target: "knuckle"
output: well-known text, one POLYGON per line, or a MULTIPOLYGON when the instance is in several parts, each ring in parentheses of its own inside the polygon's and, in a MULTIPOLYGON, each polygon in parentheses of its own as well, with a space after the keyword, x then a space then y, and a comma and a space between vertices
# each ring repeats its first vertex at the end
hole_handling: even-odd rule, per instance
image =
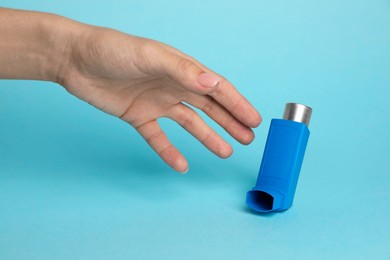
POLYGON ((182 120, 182 126, 185 128, 187 128, 191 126, 191 124, 192 126, 196 117, 196 114, 194 113, 186 113, 183 111, 182 117, 181 122, 182 120))
POLYGON ((205 103, 201 109, 204 113, 209 114, 212 112, 215 106, 211 101, 209 101, 205 103))
POLYGON ((149 71, 153 66, 153 59, 149 58, 151 57, 156 57, 156 45, 153 41, 147 40, 143 40, 137 50, 133 52, 134 57, 134 62, 137 67, 140 71, 145 72, 149 71))
POLYGON ((232 107, 232 111, 236 111, 239 107, 243 100, 241 97, 240 99, 239 99, 234 103, 232 107))
POLYGON ((191 70, 192 68, 193 70, 194 64, 192 62, 186 59, 182 58, 180 58, 177 62, 177 68, 179 71, 186 72, 191 70))
POLYGON ((168 151, 172 149, 173 148, 174 148, 172 144, 170 143, 168 143, 168 144, 159 150, 157 152, 158 155, 166 160, 169 155, 168 151))
POLYGON ((228 116, 230 117, 226 117, 222 120, 221 125, 223 125, 224 129, 233 129, 235 126, 237 122, 232 116, 228 116))
POLYGON ((212 131, 207 131, 200 139, 201 143, 207 146, 208 146, 208 140, 212 137, 213 133, 212 131))
POLYGON ((164 133, 160 130, 156 132, 145 138, 147 142, 147 143, 151 144, 152 143, 157 139, 161 137, 163 134, 164 133))
POLYGON ((143 39, 141 43, 142 49, 144 54, 146 54, 153 53, 158 46, 155 42, 151 40, 147 40, 143 39))

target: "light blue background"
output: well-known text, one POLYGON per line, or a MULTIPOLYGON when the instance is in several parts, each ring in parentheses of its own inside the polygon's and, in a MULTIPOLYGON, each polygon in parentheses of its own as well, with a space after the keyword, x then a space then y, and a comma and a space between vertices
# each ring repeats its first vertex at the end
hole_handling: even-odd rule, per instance
POLYGON ((262 112, 264 122, 255 130, 257 137, 252 145, 245 147, 236 143, 214 124, 218 131, 232 143, 236 153, 224 161, 211 154, 175 123, 162 118, 161 123, 171 139, 188 158, 191 168, 186 177, 176 173, 163 164, 136 132, 126 124, 93 108, 70 95, 60 87, 50 83, 29 81, 0 81, 0 259, 250 259, 314 259, 390 259, 390 0, 253 1, 93 1, 28 1, 2 0, 2 6, 53 12, 88 23, 110 27, 130 33, 160 40, 183 50, 231 80, 242 93, 262 112), (270 119, 281 115, 287 101, 300 102, 314 107, 310 138, 293 207, 284 213, 269 215, 256 215, 246 209, 245 194, 255 183, 270 119))

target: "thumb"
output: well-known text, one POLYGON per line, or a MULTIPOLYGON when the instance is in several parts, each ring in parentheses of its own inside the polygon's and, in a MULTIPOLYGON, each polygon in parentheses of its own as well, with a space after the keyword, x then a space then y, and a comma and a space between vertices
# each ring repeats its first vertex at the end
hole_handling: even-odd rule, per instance
POLYGON ((221 77, 214 73, 205 71, 195 63, 191 60, 173 53, 169 51, 165 50, 160 61, 161 71, 167 76, 172 79, 180 85, 185 88, 192 92, 200 94, 208 94, 214 91, 220 82, 221 81, 221 77))

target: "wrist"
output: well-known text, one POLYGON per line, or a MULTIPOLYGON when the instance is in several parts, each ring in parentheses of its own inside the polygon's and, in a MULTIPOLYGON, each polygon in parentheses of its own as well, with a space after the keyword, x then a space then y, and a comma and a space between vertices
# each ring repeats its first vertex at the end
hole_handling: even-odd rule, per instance
POLYGON ((43 80, 56 82, 60 82, 64 71, 71 61, 72 42, 82 30, 82 28, 87 26, 56 15, 46 13, 16 10, 4 8, 0 8, 0 33, 1 37, 0 46, 0 78, 9 79, 20 79, 43 80))
POLYGON ((46 34, 47 44, 49 47, 44 60, 43 65, 45 73, 43 80, 51 81, 63 85, 69 69, 74 66, 74 58, 72 54, 78 42, 89 26, 77 22, 57 15, 50 15, 42 22, 43 30, 46 34))

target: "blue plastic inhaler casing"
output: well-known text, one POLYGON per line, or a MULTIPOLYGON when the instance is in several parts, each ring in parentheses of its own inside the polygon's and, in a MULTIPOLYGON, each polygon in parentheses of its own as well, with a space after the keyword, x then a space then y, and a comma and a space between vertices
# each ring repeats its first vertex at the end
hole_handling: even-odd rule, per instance
POLYGON ((246 203, 252 209, 259 212, 264 212, 283 211, 291 207, 293 200, 304 156, 305 151, 310 133, 308 127, 312 111, 310 107, 301 104, 293 103, 287 103, 284 112, 283 119, 272 119, 260 168, 256 185, 253 189, 247 192, 246 203))

